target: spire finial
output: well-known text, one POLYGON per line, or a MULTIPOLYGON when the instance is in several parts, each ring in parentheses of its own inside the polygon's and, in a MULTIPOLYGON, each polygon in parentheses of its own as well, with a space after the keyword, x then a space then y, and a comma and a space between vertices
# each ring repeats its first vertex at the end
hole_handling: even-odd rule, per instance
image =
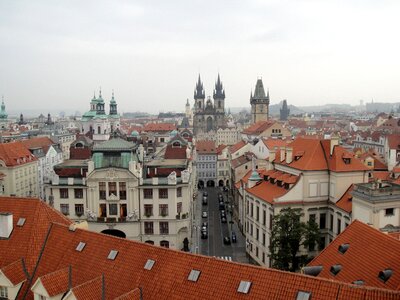
POLYGON ((101 89, 101 85, 99 88, 99 98, 102 98, 101 89))
POLYGON ((112 88, 112 100, 114 100, 114 90, 112 88))

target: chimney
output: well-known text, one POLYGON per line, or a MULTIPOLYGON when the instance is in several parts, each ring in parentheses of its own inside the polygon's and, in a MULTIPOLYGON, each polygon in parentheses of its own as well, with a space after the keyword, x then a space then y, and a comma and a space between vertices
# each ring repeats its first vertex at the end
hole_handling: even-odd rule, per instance
POLYGON ((12 213, 4 212, 0 212, 0 239, 7 239, 10 237, 11 233, 13 230, 13 215, 12 213))
POLYGON ((285 161, 285 147, 283 146, 281 147, 280 148, 280 161, 285 161))
POLYGON ((276 154, 276 149, 271 149, 269 152, 269 162, 273 162, 275 160, 276 154))
POLYGON ((291 147, 287 147, 286 150, 286 163, 289 164, 292 162, 293 158, 293 148, 291 147))
POLYGON ((330 142, 330 155, 334 154, 333 153, 334 147, 335 146, 339 145, 339 137, 337 136, 332 136, 330 142))

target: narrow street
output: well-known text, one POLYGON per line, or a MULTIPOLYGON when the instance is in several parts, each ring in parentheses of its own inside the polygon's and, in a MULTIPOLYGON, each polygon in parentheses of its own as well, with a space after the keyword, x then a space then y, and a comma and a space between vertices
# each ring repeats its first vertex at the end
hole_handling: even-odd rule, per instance
POLYGON ((231 222, 231 216, 229 212, 229 204, 227 198, 227 193, 223 192, 221 188, 215 187, 217 188, 206 188, 199 191, 195 206, 195 232, 194 237, 198 244, 195 245, 196 252, 204 255, 217 257, 228 260, 247 263, 248 261, 245 251, 245 239, 241 234, 237 227, 236 223, 231 222), (222 224, 221 219, 219 207, 218 194, 222 194, 225 205, 225 211, 227 222, 222 224), (208 235, 206 239, 201 239, 201 227, 204 222, 207 222, 208 231, 208 235), (207 205, 202 205, 203 193, 206 190, 208 194, 207 201, 207 205), (232 232, 236 233, 237 243, 232 243, 232 232), (224 244, 224 237, 229 237, 232 244, 224 244), (202 212, 207 212, 207 218, 202 217, 202 212))

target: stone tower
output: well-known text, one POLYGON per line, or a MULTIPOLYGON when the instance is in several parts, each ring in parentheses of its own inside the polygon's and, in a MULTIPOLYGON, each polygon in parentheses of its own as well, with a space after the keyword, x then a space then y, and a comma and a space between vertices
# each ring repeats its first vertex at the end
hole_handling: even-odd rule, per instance
POLYGON ((283 100, 282 108, 280 110, 280 119, 281 121, 285 121, 287 120, 290 113, 290 110, 287 105, 287 100, 285 100, 287 99, 283 100))
POLYGON ((224 113, 224 107, 225 95, 225 91, 223 87, 222 83, 220 79, 220 75, 218 73, 218 77, 217 80, 215 84, 215 88, 213 93, 214 105, 216 112, 220 113, 224 113))
POLYGON ((269 95, 269 91, 267 91, 267 95, 265 95, 265 92, 263 84, 262 79, 258 79, 256 85, 254 93, 254 96, 251 92, 250 98, 251 110, 251 114, 252 122, 253 124, 260 121, 264 121, 268 120, 269 110, 269 101, 270 103, 269 95))
POLYGON ((203 83, 201 81, 200 75, 199 73, 198 81, 195 88, 194 93, 195 106, 195 110, 196 112, 200 112, 204 110, 205 106, 204 99, 205 101, 205 92, 203 87, 203 83))
POLYGON ((112 97, 110 101, 110 108, 109 115, 116 115, 118 114, 117 109, 117 104, 114 97, 114 91, 112 91, 112 97))

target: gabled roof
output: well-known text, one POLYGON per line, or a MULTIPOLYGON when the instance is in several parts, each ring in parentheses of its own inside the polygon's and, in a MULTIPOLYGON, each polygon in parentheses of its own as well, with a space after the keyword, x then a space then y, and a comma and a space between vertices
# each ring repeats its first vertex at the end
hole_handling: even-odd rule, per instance
POLYGON ((143 127, 143 131, 150 132, 148 131, 159 132, 166 132, 170 131, 175 130, 177 129, 176 125, 171 123, 148 123, 143 127))
POLYGON ((246 153, 236 158, 231 161, 231 167, 234 169, 246 163, 251 162, 252 156, 253 158, 253 153, 249 152, 246 152, 246 153))
POLYGON ((23 261, 22 259, 18 259, 18 260, 8 265, 2 267, 0 270, 14 286, 28 279, 26 274, 24 270, 23 261))
POLYGON ((229 151, 232 155, 234 153, 246 145, 248 144, 244 141, 242 140, 237 143, 231 146, 230 146, 229 151))
POLYGON ((218 146, 216 150, 218 155, 220 155, 225 148, 227 148, 227 145, 224 145, 222 144, 218 146))
POLYGON ((400 134, 390 134, 392 135, 388 135, 387 138, 388 144, 390 149, 395 149, 400 150, 400 134))
POLYGON ((79 285, 73 287, 71 290, 77 300, 97 300, 102 298, 103 288, 103 283, 102 276, 99 276, 91 280, 89 280, 79 285))
POLYGON ((262 133, 270 127, 276 123, 277 122, 271 121, 260 121, 253 124, 244 130, 243 131, 242 133, 244 134, 253 135, 258 135, 262 133))
POLYGON ((344 282, 351 283, 357 280, 362 280, 366 286, 396 290, 400 288, 400 261, 399 257, 400 249, 400 241, 395 239, 384 233, 376 229, 357 220, 355 220, 331 243, 315 258, 312 260, 308 266, 324 266, 318 277, 336 280, 344 282), (378 277, 379 273, 385 269, 389 269, 393 270, 392 276, 385 282, 378 277), (330 272, 330 268, 334 265, 342 265, 341 271, 335 275, 330 272), (349 248, 343 253, 339 251, 339 245, 348 244, 349 248))
POLYGON ((53 297, 57 295, 63 294, 69 290, 69 279, 70 271, 69 267, 67 267, 44 275, 39 278, 40 281, 50 297, 53 297))
POLYGON ((288 144, 288 140, 274 139, 269 138, 267 139, 262 139, 262 141, 266 147, 270 150, 274 149, 274 147, 278 147, 286 146, 288 144))
POLYGON ((354 186, 352 183, 350 186, 342 196, 336 203, 336 206, 345 211, 348 213, 351 213, 352 211, 352 192, 354 188, 354 186))
POLYGON ((214 141, 205 140, 201 140, 196 142, 196 151, 201 154, 216 154, 216 146, 214 141))
POLYGON ((1 143, 0 146, 0 160, 4 161, 7 167, 17 166, 18 165, 22 165, 26 163, 30 163, 37 160, 25 146, 20 142, 13 142, 9 143, 1 143))
POLYGON ((50 147, 51 146, 55 144, 49 137, 34 137, 36 138, 26 139, 21 141, 25 147, 29 149, 30 150, 34 149, 39 148, 43 149, 43 153, 44 151, 45 155, 50 147))

